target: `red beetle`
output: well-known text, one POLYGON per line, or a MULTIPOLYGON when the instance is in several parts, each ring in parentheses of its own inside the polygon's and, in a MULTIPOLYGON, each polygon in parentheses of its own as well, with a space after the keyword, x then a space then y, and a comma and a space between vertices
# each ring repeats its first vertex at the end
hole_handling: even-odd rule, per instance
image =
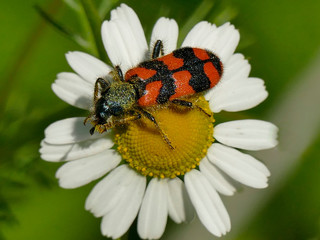
POLYGON ((114 81, 110 81, 102 78, 96 80, 94 92, 94 108, 90 116, 85 119, 85 124, 89 118, 94 126, 90 131, 91 135, 96 130, 101 133, 118 125, 141 118, 141 113, 155 124, 167 143, 171 146, 170 141, 160 128, 156 120, 144 107, 159 104, 163 104, 169 101, 173 103, 188 107, 193 107, 192 103, 178 98, 185 96, 204 91, 213 87, 219 82, 223 73, 223 66, 219 58, 213 53, 205 49, 186 47, 178 49, 167 55, 159 57, 162 51, 162 43, 159 39, 155 45, 152 56, 152 60, 143 62, 136 67, 129 70, 123 75, 121 70, 117 65, 114 81))

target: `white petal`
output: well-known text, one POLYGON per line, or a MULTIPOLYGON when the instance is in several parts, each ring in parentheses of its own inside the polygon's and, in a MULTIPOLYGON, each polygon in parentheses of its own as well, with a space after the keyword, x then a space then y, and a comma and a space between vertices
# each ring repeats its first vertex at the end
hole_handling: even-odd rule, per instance
POLYGON ((76 188, 84 185, 103 176, 104 175, 119 164, 121 160, 121 156, 113 150, 106 150, 101 153, 69 162, 65 164, 57 170, 56 176, 59 180, 59 185, 64 188, 76 188))
POLYGON ((268 94, 266 90, 264 85, 264 81, 258 78, 249 78, 244 81, 240 81, 234 82, 233 81, 223 82, 217 87, 211 97, 209 102, 211 110, 216 113, 223 110, 231 112, 246 110, 255 107, 267 98, 268 94))
POLYGON ((223 81, 227 82, 232 81, 234 82, 243 80, 247 79, 251 70, 251 66, 242 54, 237 53, 232 55, 224 65, 223 80, 223 81))
POLYGON ((277 145, 277 133, 278 129, 276 126, 269 122, 258 120, 240 120, 236 121, 232 121, 220 124, 215 127, 214 136, 218 141, 225 144, 229 146, 243 149, 248 150, 259 150, 272 148, 277 145))
POLYGON ((126 192, 130 191, 134 187, 132 183, 136 183, 137 179, 137 173, 125 164, 118 167, 112 171, 102 180, 95 186, 87 198, 85 208, 91 212, 97 217, 100 217, 105 215, 117 206, 125 194, 126 192))
POLYGON ((253 157, 247 154, 245 154, 235 149, 215 143, 208 150, 208 157, 211 162, 216 165, 225 172, 231 177, 240 182, 251 187, 258 188, 263 188, 267 187, 268 176, 271 174, 264 164, 258 161, 253 157))
POLYGON ((188 195, 187 194, 183 181, 178 178, 176 178, 168 180, 168 209, 169 215, 174 222, 179 223, 192 220, 194 216, 194 210, 188 195))
POLYGON ((105 21, 102 26, 102 36, 103 42, 109 57, 112 62, 114 66, 120 66, 123 73, 130 69, 134 67, 145 59, 148 51, 147 48, 139 48, 139 45, 134 36, 134 34, 128 24, 120 20, 115 20, 113 21, 105 21))
POLYGON ((94 84, 99 77, 103 78, 107 76, 112 70, 112 68, 100 60, 88 54, 81 52, 75 51, 73 52, 68 52, 66 55, 67 60, 69 64, 75 72, 79 74, 82 78, 89 82, 89 83, 94 84))
POLYGON ((204 48, 210 50, 216 54, 221 60, 223 64, 227 62, 234 52, 238 44, 240 37, 238 30, 235 29, 233 25, 230 25, 230 23, 226 23, 218 28, 214 25, 207 22, 201 22, 196 25, 191 30, 188 34, 182 45, 183 47, 186 46, 204 48))
POLYGON ((225 23, 225 24, 221 26, 216 30, 218 31, 217 36, 218 34, 217 40, 213 43, 209 49, 211 50, 218 55, 223 63, 227 61, 231 56, 234 52, 238 44, 240 39, 240 35, 238 30, 236 30, 234 26, 229 23, 225 23))
POLYGON ((140 22, 137 16, 133 10, 125 4, 121 4, 121 6, 111 12, 111 21, 105 21, 102 25, 102 39, 106 50, 110 59, 114 66, 119 66, 124 74, 128 69, 136 66, 139 63, 146 59, 148 51, 148 48, 145 36, 140 22))
POLYGON ((167 180, 153 178, 150 182, 147 188, 141 207, 138 218, 138 227, 137 225, 139 236, 144 239, 157 239, 161 237, 165 229, 166 224, 167 220, 168 211, 167 200, 167 180))
POLYGON ((73 143, 100 138, 107 134, 100 134, 95 132, 93 135, 90 135, 89 130, 93 127, 89 124, 85 125, 83 124, 84 118, 80 117, 76 117, 74 118, 70 118, 58 121, 48 126, 45 130, 45 137, 44 142, 51 144, 68 144, 73 143))
POLYGON ((139 175, 137 172, 136 175, 132 180, 132 181, 127 189, 123 194, 114 208, 104 216, 102 220, 101 227, 102 234, 108 237, 112 237, 113 239, 117 239, 121 237, 127 231, 137 215, 138 211, 140 207, 145 190, 146 186, 146 177, 139 175))
POLYGON ((40 150, 41 158, 47 161, 54 162, 64 161, 68 161, 86 157, 99 153, 107 149, 111 148, 114 144, 110 137, 105 137, 97 139, 85 141, 76 143, 68 144, 49 144, 44 141, 41 142, 41 146, 40 150))
POLYGON ((150 47, 151 55, 155 44, 157 40, 161 40, 163 44, 163 47, 164 55, 166 55, 170 53, 174 50, 176 49, 178 37, 178 33, 179 31, 178 26, 175 20, 162 17, 156 23, 153 29, 151 38, 150 47))
POLYGON ((58 74, 57 78, 52 85, 52 89, 56 95, 64 101, 73 106, 84 109, 88 110, 92 104, 94 85, 91 84, 85 81, 80 77, 77 74, 64 72, 58 74))
POLYGON ((217 236, 223 235, 230 230, 231 226, 229 216, 219 196, 215 190, 204 176, 197 170, 192 170, 185 175, 185 182, 188 193, 197 213, 200 220, 203 224, 208 230, 208 231, 217 236))
POLYGON ((129 26, 131 30, 134 34, 134 37, 138 46, 140 47, 138 48, 144 50, 142 51, 147 51, 148 45, 147 47, 147 43, 143 29, 139 19, 134 10, 125 4, 121 4, 117 9, 111 11, 111 20, 115 20, 120 19, 120 20, 125 22, 129 26))
MULTIPOLYGON (((208 45, 208 36, 218 28, 213 24, 211 24, 205 21, 202 21, 195 25, 189 32, 184 40, 182 44, 182 47, 191 47, 208 48, 207 43, 208 45)), ((212 41, 216 40, 212 38, 211 41, 212 41)))
POLYGON ((227 195, 233 195, 236 190, 222 175, 208 160, 206 157, 202 159, 199 167, 201 172, 208 180, 216 190, 222 194, 227 195))

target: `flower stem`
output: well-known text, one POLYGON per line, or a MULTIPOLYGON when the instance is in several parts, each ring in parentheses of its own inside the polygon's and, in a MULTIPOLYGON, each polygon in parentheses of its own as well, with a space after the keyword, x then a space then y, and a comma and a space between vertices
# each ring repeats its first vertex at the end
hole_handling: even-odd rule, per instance
POLYGON ((104 20, 106 16, 114 6, 116 4, 120 1, 118 0, 110 0, 108 1, 101 1, 100 5, 98 6, 98 10, 100 18, 103 20, 104 20))
POLYGON ((50 15, 38 5, 36 4, 34 7, 38 13, 44 20, 50 24, 61 33, 66 36, 77 44, 84 48, 88 48, 88 42, 79 35, 78 35, 74 33, 66 27, 58 22, 50 15))
POLYGON ((92 0, 80 0, 80 1, 82 5, 88 22, 91 30, 91 33, 93 37, 93 43, 96 50, 98 56, 97 57, 104 61, 108 60, 107 59, 107 56, 105 50, 103 46, 101 35, 101 25, 102 21, 96 8, 92 0))
POLYGON ((180 31, 180 35, 182 36, 186 36, 186 35, 195 24, 200 21, 204 19, 209 12, 210 14, 210 12, 213 7, 215 3, 215 1, 213 0, 203 0, 199 5, 197 9, 195 9, 193 13, 188 19, 185 23, 180 31))

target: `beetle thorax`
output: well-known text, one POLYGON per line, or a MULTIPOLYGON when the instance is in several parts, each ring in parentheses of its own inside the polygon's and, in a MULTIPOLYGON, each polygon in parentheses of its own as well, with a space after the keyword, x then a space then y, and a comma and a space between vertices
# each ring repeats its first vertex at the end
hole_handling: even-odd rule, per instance
POLYGON ((114 106, 121 107, 124 113, 125 112, 132 108, 136 101, 136 93, 134 88, 131 84, 127 83, 113 83, 103 97, 104 97, 107 103, 110 107, 114 106))

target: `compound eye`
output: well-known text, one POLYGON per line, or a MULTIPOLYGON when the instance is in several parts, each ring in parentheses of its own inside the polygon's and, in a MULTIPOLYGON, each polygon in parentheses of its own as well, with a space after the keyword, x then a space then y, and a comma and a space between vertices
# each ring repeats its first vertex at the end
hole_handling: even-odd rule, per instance
POLYGON ((99 117, 102 119, 107 119, 110 115, 108 110, 104 111, 100 111, 99 113, 99 117))
POLYGON ((111 116, 110 109, 106 101, 102 98, 101 99, 100 98, 96 104, 96 116, 100 119, 106 120, 107 119, 111 116))

